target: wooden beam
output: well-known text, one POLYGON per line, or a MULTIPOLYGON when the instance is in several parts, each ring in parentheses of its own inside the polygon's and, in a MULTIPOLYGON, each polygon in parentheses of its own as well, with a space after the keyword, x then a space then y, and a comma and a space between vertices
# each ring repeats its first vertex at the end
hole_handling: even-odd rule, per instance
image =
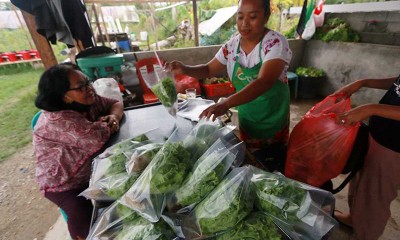
POLYGON ((39 34, 36 30, 37 29, 35 21, 35 17, 29 13, 22 10, 21 11, 21 12, 24 18, 26 24, 28 28, 35 45, 41 57, 43 63, 46 69, 47 69, 57 64, 58 62, 50 45, 46 38, 39 34))
POLYGON ((192 0, 193 4, 193 10, 194 26, 194 34, 195 42, 195 46, 199 46, 199 39, 198 24, 199 26, 198 22, 197 5, 197 4, 196 0, 192 0))
MULTIPOLYGON (((92 9, 94 17, 95 17, 96 25, 99 31, 101 41, 103 46, 105 46, 105 43, 104 36, 103 36, 100 24, 97 13, 95 4, 92 4, 92 9)), ((96 40, 96 36, 93 36, 95 40, 96 40)), ((94 35, 94 32, 93 33, 94 35)))

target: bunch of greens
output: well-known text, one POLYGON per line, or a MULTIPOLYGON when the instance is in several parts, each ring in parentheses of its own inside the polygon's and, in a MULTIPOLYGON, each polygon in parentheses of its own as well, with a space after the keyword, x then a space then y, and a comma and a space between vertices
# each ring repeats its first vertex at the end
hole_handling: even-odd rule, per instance
POLYGON ((163 144, 157 143, 150 143, 136 148, 129 161, 126 165, 126 169, 128 170, 128 173, 136 172, 137 173, 143 171, 154 157, 161 148, 163 144))
POLYGON ((120 232, 116 235, 115 240, 141 240, 145 239, 158 240, 169 240, 174 238, 175 236, 171 228, 162 220, 156 223, 152 223, 140 217, 133 219, 128 223, 124 223, 120 232))
POLYGON ((183 146, 182 142, 177 142, 173 143, 169 142, 164 145, 154 158, 152 162, 155 164, 151 166, 152 177, 150 184, 150 189, 151 193, 158 194, 166 193, 171 192, 179 188, 186 176, 190 168, 190 154, 183 146))
POLYGON ((212 235, 216 233, 227 229, 234 226, 244 218, 251 212, 253 205, 253 197, 250 190, 249 168, 245 167, 234 169, 206 198, 195 207, 194 214, 199 224, 201 235, 212 235))
POLYGON ((216 138, 216 133, 219 128, 218 124, 203 122, 199 122, 188 137, 184 140, 184 145, 187 150, 191 153, 191 158, 195 161, 206 152, 208 148, 212 145, 216 138))
POLYGON ((280 240, 283 238, 280 234, 278 229, 271 218, 260 212, 253 212, 251 214, 238 224, 231 230, 227 232, 222 235, 216 237, 216 240, 235 240, 252 239, 256 240, 260 239, 267 240, 280 240))
POLYGON ((142 135, 137 136, 130 139, 127 139, 117 143, 110 147, 103 153, 99 156, 102 158, 104 158, 114 154, 116 154, 124 152, 135 147, 138 143, 143 142, 149 140, 146 135, 142 134, 142 135))
POLYGON ((213 77, 211 78, 206 78, 203 82, 203 84, 207 84, 205 85, 212 84, 216 84, 225 83, 229 82, 229 79, 225 78, 221 78, 213 77))
POLYGON ((118 218, 123 219, 124 224, 125 223, 127 223, 131 222, 140 217, 136 212, 128 207, 125 206, 121 204, 117 203, 116 209, 116 213, 118 217, 118 218))
POLYGON ((325 24, 321 27, 316 29, 316 32, 313 38, 319 40, 321 40, 327 42, 331 41, 354 42, 358 42, 360 41, 360 37, 358 33, 354 30, 350 28, 350 25, 340 18, 331 18, 333 19, 328 19, 325 24))
POLYGON ((105 189, 105 193, 110 197, 114 199, 118 199, 120 197, 126 192, 127 192, 140 175, 138 174, 134 174, 130 176, 125 173, 120 174, 112 176, 108 178, 108 182, 109 188, 105 189))
POLYGON ((325 70, 314 68, 316 67, 298 67, 295 71, 296 74, 301 77, 322 77, 326 75, 324 71, 325 70))
POLYGON ((124 173, 125 171, 125 165, 128 160, 128 157, 122 152, 115 154, 108 157, 109 163, 110 161, 110 165, 107 169, 105 173, 105 176, 112 176, 120 173, 124 173))
POLYGON ((177 201, 177 205, 181 207, 185 207, 200 201, 219 184, 222 180, 225 174, 236 157, 232 154, 228 152, 230 151, 224 147, 214 151, 215 148, 223 145, 221 141, 218 141, 210 148, 213 151, 210 153, 207 151, 196 163, 194 167, 192 172, 189 174, 181 188, 180 188, 175 192, 175 196, 177 201))
POLYGON ((277 218, 286 222, 294 221, 298 220, 297 213, 302 209, 302 205, 308 192, 302 188, 298 183, 294 181, 275 174, 265 172, 258 174, 254 174, 252 181, 253 182, 256 194, 256 207, 260 210, 277 218))
POLYGON ((169 77, 166 77, 156 84, 151 87, 152 92, 157 96, 162 104, 167 107, 172 107, 177 100, 177 95, 175 85, 173 79, 169 77))

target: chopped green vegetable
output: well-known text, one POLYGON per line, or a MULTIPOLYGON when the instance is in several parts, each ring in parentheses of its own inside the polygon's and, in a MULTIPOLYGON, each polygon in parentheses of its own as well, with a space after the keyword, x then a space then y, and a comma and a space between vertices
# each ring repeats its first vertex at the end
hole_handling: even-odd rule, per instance
POLYGON ((184 143, 185 148, 191 153, 191 159, 196 160, 202 155, 204 154, 209 147, 213 144, 213 140, 215 140, 216 132, 218 130, 219 126, 215 124, 200 124, 193 129, 193 134, 188 136, 185 140, 184 143))
POLYGON ((254 184, 257 197, 256 198, 256 205, 258 209, 286 222, 289 221, 294 221, 298 219, 297 214, 300 210, 307 193, 298 183, 275 174, 265 172, 264 174, 255 174, 251 180, 254 184))
POLYGON ((107 169, 105 173, 105 176, 110 176, 125 172, 125 163, 126 163, 128 159, 125 154, 121 152, 122 153, 119 153, 112 155, 109 157, 108 158, 111 164, 107 169))
POLYGON ((115 240, 142 240, 146 239, 151 240, 172 240, 175 236, 171 228, 162 220, 156 223, 152 223, 140 217, 134 219, 128 223, 123 225, 122 229, 115 238, 115 240))
POLYGON ((210 235, 227 229, 234 226, 249 214, 253 206, 253 197, 250 191, 248 168, 235 168, 206 198, 195 207, 194 212, 195 216, 198 220, 202 235, 210 235))
POLYGON ((221 182, 224 175, 225 163, 224 158, 227 157, 227 152, 223 153, 213 152, 204 159, 200 158, 194 169, 192 173, 190 173, 182 187, 177 190, 175 194, 177 200, 177 204, 183 207, 188 206, 192 204, 200 201, 210 192, 221 182))
POLYGON ((177 95, 175 86, 174 81, 171 77, 166 77, 159 82, 153 86, 151 88, 152 92, 156 95, 162 104, 167 107, 172 107, 177 100, 177 95))
POLYGON ((123 218, 123 222, 127 223, 131 222, 140 217, 134 210, 130 209, 130 208, 118 203, 116 207, 116 212, 119 218, 123 218))
POLYGON ((134 174, 131 176, 127 176, 129 175, 122 173, 124 174, 115 175, 109 178, 109 184, 110 188, 106 189, 105 191, 107 195, 115 199, 116 199, 120 198, 123 194, 127 192, 140 175, 138 174, 134 174))
POLYGON ((210 78, 207 78, 202 82, 207 85, 210 84, 217 84, 229 82, 229 79, 225 78, 221 78, 214 77, 210 78))
POLYGON ((186 176, 190 168, 190 154, 183 146, 182 142, 177 142, 175 143, 166 143, 157 154, 153 160, 154 164, 152 167, 152 176, 150 185, 150 191, 155 194, 171 192, 179 188, 186 176))
POLYGON ((242 221, 238 224, 231 230, 222 235, 216 237, 216 240, 242 240, 244 239, 249 240, 281 240, 282 238, 281 234, 280 234, 278 229, 275 225, 271 218, 262 213, 258 212, 252 213, 242 221))

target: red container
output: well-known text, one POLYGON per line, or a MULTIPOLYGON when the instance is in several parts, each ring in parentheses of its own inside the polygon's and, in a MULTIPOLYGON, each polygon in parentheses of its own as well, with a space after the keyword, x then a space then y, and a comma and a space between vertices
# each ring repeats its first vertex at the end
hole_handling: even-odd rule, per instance
POLYGON ((24 60, 28 60, 31 59, 30 51, 25 51, 27 50, 23 51, 21 51, 17 53, 21 54, 21 58, 24 60))
POLYGON ((207 96, 208 97, 214 97, 223 96, 231 94, 235 92, 235 90, 232 83, 230 82, 226 82, 228 83, 209 84, 201 84, 204 89, 207 96))
POLYGON ((30 50, 29 52, 31 53, 31 57, 41 58, 40 57, 39 52, 38 51, 34 49, 35 50, 30 50))
POLYGON ((8 61, 13 62, 18 60, 17 55, 16 57, 16 53, 6 52, 7 53, 3 53, 2 56, 6 56, 8 59, 8 61))

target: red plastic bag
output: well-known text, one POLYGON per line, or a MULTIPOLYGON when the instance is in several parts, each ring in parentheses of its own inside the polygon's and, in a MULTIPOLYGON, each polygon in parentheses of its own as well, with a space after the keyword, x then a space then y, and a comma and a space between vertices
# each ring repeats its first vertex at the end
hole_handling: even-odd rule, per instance
POLYGON ((344 99, 343 95, 338 95, 334 96, 329 96, 309 110, 298 124, 294 128, 289 138, 288 151, 285 169, 285 175, 290 178, 309 184, 318 188, 327 181, 339 175, 342 171, 350 155, 360 124, 358 123, 352 126, 345 126, 336 124, 335 119, 337 114, 351 110, 350 99, 344 99))
POLYGON ((196 94, 199 95, 201 94, 201 90, 199 82, 196 78, 187 75, 177 74, 175 76, 175 85, 177 93, 185 93, 185 90, 188 88, 195 88, 196 90, 196 94))

